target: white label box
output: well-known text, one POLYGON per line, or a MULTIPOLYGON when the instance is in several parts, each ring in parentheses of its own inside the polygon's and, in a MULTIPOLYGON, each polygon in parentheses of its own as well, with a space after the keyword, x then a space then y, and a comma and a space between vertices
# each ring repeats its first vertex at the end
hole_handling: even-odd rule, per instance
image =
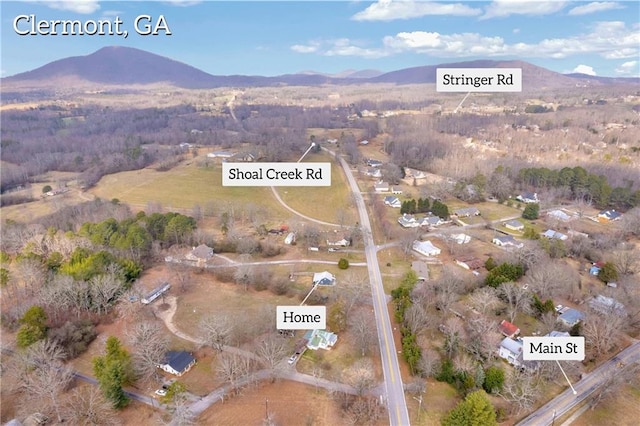
POLYGON ((320 163, 310 162, 308 163, 222 163, 222 186, 230 186, 302 186, 319 187, 331 185, 331 163, 320 163))
POLYGON ((522 68, 436 68, 436 92, 522 92, 522 68))
POLYGON ((570 337, 523 337, 523 358, 525 361, 566 360, 583 361, 585 357, 585 340, 583 336, 572 336, 570 337))
POLYGON ((276 325, 278 330, 303 330, 326 329, 326 306, 299 306, 277 306, 276 314, 277 318, 276 325))

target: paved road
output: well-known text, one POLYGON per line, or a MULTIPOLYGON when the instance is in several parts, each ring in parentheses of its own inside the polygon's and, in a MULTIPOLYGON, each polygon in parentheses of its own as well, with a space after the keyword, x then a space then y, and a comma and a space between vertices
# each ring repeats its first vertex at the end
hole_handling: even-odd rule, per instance
POLYGON ((556 397, 520 422, 517 426, 535 426, 550 425, 554 422, 554 418, 560 417, 581 403, 602 385, 610 376, 616 372, 617 364, 621 362, 626 365, 634 363, 640 362, 640 342, 636 342, 621 352, 617 355, 594 370, 581 380, 573 385, 577 393, 575 396, 570 388, 556 397))
POLYGON ((394 343, 392 329, 387 307, 387 301, 382 282, 377 256, 377 249, 373 239, 371 226, 363 197, 359 190, 357 183, 350 169, 344 160, 338 157, 343 168, 355 200, 359 212, 360 222, 363 234, 374 308, 385 383, 384 390, 388 408, 391 425, 406 426, 410 424, 399 366, 397 354, 394 343))

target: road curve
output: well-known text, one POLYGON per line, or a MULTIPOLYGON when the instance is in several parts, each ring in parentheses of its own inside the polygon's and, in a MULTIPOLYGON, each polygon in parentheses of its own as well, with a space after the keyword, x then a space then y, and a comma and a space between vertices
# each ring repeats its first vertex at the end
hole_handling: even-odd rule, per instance
POLYGON ((628 364, 640 362, 640 342, 636 342, 608 361, 604 363, 587 375, 581 380, 573 385, 577 393, 575 396, 570 388, 568 389, 518 423, 517 426, 535 426, 550 425, 554 423, 555 419, 560 417, 581 403, 600 387, 616 370, 620 361, 627 366, 628 364))
POLYGON ((281 206, 289 211, 294 214, 306 220, 322 225, 336 227, 341 227, 341 225, 322 221, 315 219, 298 212, 286 204, 279 195, 274 186, 270 187, 273 194, 276 199, 281 205, 281 206))
POLYGON ((363 198, 353 174, 343 158, 337 157, 344 170, 348 182, 354 195, 356 205, 358 209, 365 247, 365 251, 368 267, 379 343, 384 377, 384 390, 389 414, 390 424, 398 426, 408 426, 410 423, 399 366, 397 354, 393 338, 392 328, 387 308, 387 302, 377 257, 377 249, 373 239, 370 221, 363 198))

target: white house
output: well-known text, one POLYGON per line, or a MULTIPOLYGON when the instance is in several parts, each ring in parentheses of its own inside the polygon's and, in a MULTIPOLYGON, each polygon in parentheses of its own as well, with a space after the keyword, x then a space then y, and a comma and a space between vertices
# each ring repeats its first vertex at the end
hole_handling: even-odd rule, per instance
POLYGON ((512 247, 521 248, 525 245, 523 243, 519 243, 515 240, 513 236, 508 235, 505 235, 501 236, 497 236, 492 239, 492 242, 497 245, 503 247, 512 247))
POLYGON ((231 152, 225 151, 215 151, 207 154, 208 159, 209 158, 222 159, 228 159, 234 156, 235 154, 231 152))
POLYGON ((526 203, 539 203, 539 200, 536 192, 525 192, 523 193, 522 193, 516 197, 517 200, 526 203))
POLYGON ((314 285, 335 285, 336 280, 334 275, 327 271, 322 271, 324 272, 314 273, 313 277, 313 281, 312 281, 314 285))
POLYGON ((397 198, 399 197, 391 196, 386 196, 384 199, 384 204, 391 207, 396 208, 400 208, 401 206, 401 201, 397 198))
POLYGON ((525 225, 521 222, 517 220, 510 220, 504 224, 505 227, 512 230, 519 231, 523 230, 525 225))
POLYGON ((417 219, 413 215, 407 214, 406 213, 404 214, 398 218, 398 222, 402 227, 407 228, 411 228, 417 227, 421 226, 417 219))
POLYGON ((177 376, 181 376, 190 370, 197 360, 188 352, 184 351, 167 351, 165 355, 164 363, 157 365, 157 367, 169 373, 177 376))
POLYGON ((461 217, 479 216, 480 214, 480 210, 475 207, 470 207, 466 208, 463 208, 455 210, 454 213, 456 216, 461 217))
POLYGON ((145 304, 149 304, 166 292, 170 289, 171 285, 170 284, 165 282, 151 291, 148 295, 141 299, 141 303, 145 304))
POLYGON ((565 222, 567 222, 573 219, 575 217, 568 214, 561 210, 553 210, 547 213, 547 217, 565 222))
POLYGON ((568 236, 559 232, 550 229, 541 234, 541 236, 550 239, 567 240, 568 236))
POLYGON ((374 186, 375 191, 380 193, 383 192, 389 192, 390 190, 389 184, 388 183, 383 181, 378 181, 374 186))
POLYGON ((507 337, 502 340, 498 351, 498 355, 502 358, 508 361, 508 363, 517 367, 522 366, 523 362, 523 357, 522 353, 523 347, 523 343, 520 341, 514 340, 508 337, 507 337))
POLYGON ((307 348, 314 350, 321 349, 329 350, 334 346, 337 341, 338 336, 334 333, 323 330, 310 330, 305 333, 304 338, 307 342, 307 348))
POLYGON ((435 246, 429 241, 420 241, 416 240, 413 244, 413 250, 425 256, 435 256, 440 254, 441 250, 435 246))
POLYGON ((449 237, 450 240, 455 242, 458 244, 466 244, 470 242, 471 238, 469 235, 462 233, 458 233, 460 234, 451 234, 449 237))
POLYGON ((290 232, 287 236, 284 241, 285 244, 290 245, 294 243, 295 241, 295 234, 294 232, 290 232))

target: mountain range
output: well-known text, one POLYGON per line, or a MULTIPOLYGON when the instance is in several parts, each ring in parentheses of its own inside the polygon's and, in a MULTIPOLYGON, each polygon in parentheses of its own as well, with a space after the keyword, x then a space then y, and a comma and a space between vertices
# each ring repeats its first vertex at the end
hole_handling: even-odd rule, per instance
POLYGON ((103 48, 89 55, 64 58, 47 64, 34 70, 1 79, 3 85, 10 83, 28 83, 40 85, 59 84, 66 82, 87 82, 111 85, 142 85, 158 83, 167 83, 181 88, 196 89, 223 87, 246 87, 286 85, 309 86, 328 84, 388 83, 399 84, 416 84, 435 83, 436 69, 440 67, 457 68, 523 68, 524 91, 551 88, 574 87, 578 85, 599 85, 619 83, 640 83, 640 78, 622 78, 594 77, 582 74, 561 74, 520 60, 481 60, 415 67, 384 73, 374 70, 365 70, 361 71, 349 70, 339 74, 330 75, 309 71, 272 77, 239 75, 213 75, 181 62, 135 48, 116 46, 103 48))

